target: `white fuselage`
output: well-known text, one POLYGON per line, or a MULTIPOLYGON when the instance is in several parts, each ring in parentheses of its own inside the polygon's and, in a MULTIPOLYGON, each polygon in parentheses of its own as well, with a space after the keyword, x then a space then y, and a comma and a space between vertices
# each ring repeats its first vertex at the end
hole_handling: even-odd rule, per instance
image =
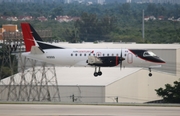
POLYGON ((122 66, 125 67, 148 67, 153 66, 160 65, 160 64, 147 61, 138 57, 129 50, 127 49, 48 49, 46 50, 42 50, 46 53, 40 54, 34 54, 30 52, 26 52, 21 55, 28 57, 26 58, 34 59, 38 61, 46 62, 49 63, 54 64, 57 66, 67 66, 84 67, 89 66, 87 62, 89 54, 91 56, 103 57, 104 56, 120 56, 122 51, 122 57, 126 59, 123 61, 122 62, 122 66))

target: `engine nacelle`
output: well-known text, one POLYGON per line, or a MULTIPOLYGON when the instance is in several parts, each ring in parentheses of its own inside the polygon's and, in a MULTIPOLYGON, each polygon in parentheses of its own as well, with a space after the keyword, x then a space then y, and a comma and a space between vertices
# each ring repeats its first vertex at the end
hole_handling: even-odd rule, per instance
POLYGON ((110 67, 117 66, 119 64, 119 60, 120 58, 116 56, 107 56, 103 57, 89 56, 88 58, 88 62, 87 60, 88 65, 97 66, 106 67, 110 67))
POLYGON ((97 58, 99 57, 93 56, 89 56, 88 59, 88 65, 100 64, 104 63, 100 60, 102 59, 97 58))

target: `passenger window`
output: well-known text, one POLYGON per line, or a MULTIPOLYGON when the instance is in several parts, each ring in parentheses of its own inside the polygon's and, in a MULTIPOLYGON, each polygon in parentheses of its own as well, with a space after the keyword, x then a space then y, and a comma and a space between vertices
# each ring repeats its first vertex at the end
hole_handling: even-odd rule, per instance
POLYGON ((77 56, 77 54, 74 55, 77 56))
POLYGON ((114 54, 111 55, 114 56, 114 54))
POLYGON ((105 54, 102 55, 105 56, 105 54))
POLYGON ((79 55, 82 56, 82 54, 79 55))
POLYGON ((83 55, 86 56, 86 54, 83 55))
POLYGON ((73 56, 73 54, 70 55, 73 56))
POLYGON ((109 54, 106 55, 109 56, 109 54))
POLYGON ((116 56, 119 56, 117 53, 116 56))
POLYGON ((94 56, 96 55, 94 54, 93 54, 94 56))

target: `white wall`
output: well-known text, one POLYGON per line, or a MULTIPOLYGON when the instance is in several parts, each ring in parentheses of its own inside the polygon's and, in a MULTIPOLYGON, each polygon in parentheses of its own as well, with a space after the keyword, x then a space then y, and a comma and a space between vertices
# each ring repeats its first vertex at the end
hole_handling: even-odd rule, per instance
MULTIPOLYGON (((173 84, 174 81, 179 79, 178 78, 177 76, 169 75, 166 73, 159 72, 153 71, 153 76, 151 77, 148 76, 148 70, 142 70, 140 71, 139 71, 122 79, 107 86, 105 91, 106 96, 111 96, 111 98, 116 97, 118 96, 119 100, 119 102, 138 103, 141 103, 162 99, 156 95, 155 89, 157 89, 161 87, 165 87, 163 86, 168 83, 173 84)), ((114 102, 112 99, 106 98, 105 102, 114 102)))
POLYGON ((75 102, 92 103, 104 103, 105 101, 105 90, 104 88, 106 87, 100 86, 70 86, 66 85, 68 86, 59 86, 60 94, 61 102, 72 102, 72 97, 69 97, 73 95, 74 95, 76 100, 75 102))
POLYGON ((180 79, 180 49, 177 49, 176 52, 176 67, 177 75, 180 79))
MULTIPOLYGON (((149 71, 146 69, 147 70, 142 70, 128 76, 112 84, 107 86, 106 89, 106 96, 112 96, 116 97, 119 96, 119 102, 135 102, 140 103, 152 101, 161 99, 162 98, 158 97, 155 91, 155 89, 157 89, 161 87, 165 87, 165 84, 170 83, 168 84, 173 84, 174 81, 179 80, 180 76, 180 49, 152 49, 150 50, 154 52, 157 54, 166 61, 166 64, 161 67, 162 68, 156 69, 152 69, 152 72, 153 76, 151 77, 148 76, 149 71)), ((113 100, 111 99, 106 99, 106 102, 113 102, 113 100)))
POLYGON ((152 51, 157 55, 164 60, 165 60, 166 64, 163 64, 161 68, 157 68, 156 70, 159 70, 164 72, 174 74, 174 76, 177 72, 176 73, 176 68, 177 62, 176 64, 177 57, 176 59, 177 54, 176 49, 149 49, 152 51))

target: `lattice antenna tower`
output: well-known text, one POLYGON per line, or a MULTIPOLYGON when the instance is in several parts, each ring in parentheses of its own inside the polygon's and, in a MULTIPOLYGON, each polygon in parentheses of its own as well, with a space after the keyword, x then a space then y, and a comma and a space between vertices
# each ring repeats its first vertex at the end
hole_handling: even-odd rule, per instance
MULTIPOLYGON (((18 47, 22 42, 21 35, 21 33, 17 32, 4 32, 3 35, 3 41, 1 53, 2 54, 1 61, 0 76, 0 84, 3 85, 0 92, 4 92, 2 91, 6 90, 7 96, 7 100, 13 100, 13 101, 17 100, 18 95, 17 92, 17 87, 14 87, 18 85, 17 84, 14 77, 14 74, 17 73, 17 63, 18 63, 15 55, 17 54, 12 54, 12 52, 16 51, 18 47), (7 78, 9 78, 9 82, 3 82, 4 78, 6 78, 6 73, 10 72, 9 73, 9 75, 12 75, 7 78)), ((5 94, 0 94, 3 95, 5 94)))
MULTIPOLYGON (((59 101, 60 103, 60 95, 57 80, 55 68, 53 65, 48 65, 45 63, 41 63, 31 59, 26 58, 21 56, 21 51, 22 53, 25 49, 22 40, 22 34, 18 32, 5 32, 4 34, 3 32, 3 37, 2 58, 2 64, 0 70, 0 84, 4 86, 0 90, 0 94, 5 96, 4 97, 0 96, 0 99, 4 98, 8 98, 5 100, 10 101, 59 101), (3 71, 2 69, 7 65, 10 70, 10 74, 11 76, 5 79, 4 79, 3 75, 3 71), (19 69, 15 72, 14 69, 19 69), (17 62, 18 60, 18 64, 17 66, 17 62), (13 54, 14 56, 11 55, 13 54)), ((43 32, 45 31, 41 31, 40 35, 44 34, 43 35, 44 38, 51 37, 52 34, 50 30, 47 31, 43 32)))

